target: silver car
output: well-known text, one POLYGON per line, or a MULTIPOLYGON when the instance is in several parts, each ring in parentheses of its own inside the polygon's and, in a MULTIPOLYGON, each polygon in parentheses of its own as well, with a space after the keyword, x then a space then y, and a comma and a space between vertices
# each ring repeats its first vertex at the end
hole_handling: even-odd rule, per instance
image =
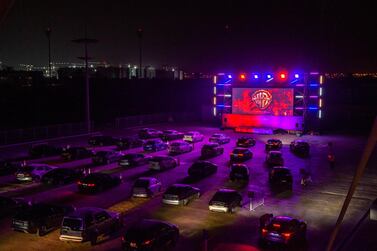
POLYGON ((170 187, 169 187, 165 193, 164 193, 162 202, 165 204, 176 205, 186 205, 192 200, 200 197, 200 189, 189 185, 183 184, 175 184, 170 187))
POLYGON ((63 241, 80 242, 90 241, 92 245, 96 245, 98 236, 110 235, 120 229, 122 225, 122 219, 120 214, 115 212, 108 211, 100 208, 88 207, 84 207, 86 208, 81 208, 63 218, 59 239, 63 241))
POLYGON ((133 186, 132 192, 132 196, 135 197, 150 197, 162 190, 161 189, 161 183, 158 179, 151 177, 142 177, 138 178, 133 186))
POLYGON ((184 141, 180 141, 182 142, 174 142, 169 144, 168 149, 169 154, 173 155, 185 153, 190 152, 194 149, 193 148, 192 144, 190 144, 184 141))

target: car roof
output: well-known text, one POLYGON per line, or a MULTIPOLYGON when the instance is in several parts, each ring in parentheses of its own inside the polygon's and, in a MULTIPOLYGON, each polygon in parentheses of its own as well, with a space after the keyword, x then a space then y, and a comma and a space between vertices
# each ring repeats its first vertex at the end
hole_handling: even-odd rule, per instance
POLYGON ((238 163, 234 164, 233 165, 232 163, 231 168, 248 168, 246 164, 238 163))
POLYGON ((237 147, 232 150, 235 151, 233 150, 239 151, 249 151, 249 149, 247 148, 237 147))
POLYGON ((32 167, 37 167, 46 166, 52 168, 59 168, 56 166, 52 166, 47 164, 35 163, 30 163, 32 164, 28 164, 27 166, 32 167))
POLYGON ((228 189, 222 188, 224 189, 220 189, 216 192, 219 193, 217 192, 226 193, 231 193, 238 192, 236 190, 232 189, 228 189))
POLYGON ((101 208, 91 207, 82 207, 77 209, 73 212, 67 215, 67 217, 80 217, 84 216, 88 214, 91 214, 100 212, 105 211, 107 212, 107 210, 101 208))
POLYGON ((273 151, 269 151, 269 154, 282 154, 282 152, 281 151, 271 150, 273 151))
POLYGON ((147 180, 148 181, 156 179, 157 178, 151 177, 140 177, 136 180, 147 180))
POLYGON ((272 139, 268 139, 268 141, 282 141, 280 139, 274 138, 270 138, 272 139))
POLYGON ((293 221, 293 218, 288 216, 275 216, 273 219, 273 220, 286 223, 291 221, 292 219, 293 221))
POLYGON ((186 184, 174 184, 170 187, 183 188, 190 187, 190 188, 193 186, 186 184))
POLYGON ((152 156, 152 159, 155 160, 172 159, 172 157, 171 156, 157 155, 156 156, 152 156))

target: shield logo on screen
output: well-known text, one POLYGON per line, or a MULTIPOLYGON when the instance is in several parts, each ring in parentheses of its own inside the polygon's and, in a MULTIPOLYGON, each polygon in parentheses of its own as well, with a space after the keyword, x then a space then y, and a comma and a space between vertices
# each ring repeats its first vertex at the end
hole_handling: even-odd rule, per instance
POLYGON ((272 96, 270 92, 266 90, 256 90, 251 96, 251 100, 255 103, 258 108, 262 110, 266 109, 270 105, 272 100, 272 96))

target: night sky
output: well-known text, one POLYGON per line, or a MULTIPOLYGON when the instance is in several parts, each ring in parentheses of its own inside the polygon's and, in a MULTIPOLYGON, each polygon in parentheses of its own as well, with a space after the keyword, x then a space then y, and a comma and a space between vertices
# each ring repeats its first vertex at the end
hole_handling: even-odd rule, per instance
MULTIPOLYGON (((221 70, 244 69, 262 70, 282 66, 287 68, 328 71, 377 71, 377 3, 371 2, 354 1, 350 3, 338 0, 324 1, 238 1, 114 1, 93 0, 89 1, 67 0, 62 1, 16 0, 11 10, 0 25, 0 59, 4 64, 16 66, 21 63, 39 65, 47 65, 47 39, 44 33, 46 27, 52 27, 52 62, 80 62, 76 57, 82 55, 82 48, 70 40, 84 36, 85 25, 89 37, 98 39, 99 43, 91 46, 90 52, 96 61, 105 61, 112 64, 127 63, 138 63, 137 35, 136 30, 140 27, 144 29, 143 45, 144 49, 143 64, 148 65, 160 66, 165 64, 178 66, 187 70, 208 72, 221 70)), ((8 1, 2 0, 0 4, 8 1)))

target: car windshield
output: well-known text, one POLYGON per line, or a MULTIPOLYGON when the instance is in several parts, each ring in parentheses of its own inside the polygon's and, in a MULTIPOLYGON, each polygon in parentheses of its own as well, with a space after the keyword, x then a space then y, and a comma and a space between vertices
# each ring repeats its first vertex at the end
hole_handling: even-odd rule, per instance
POLYGON ((268 229, 274 231, 281 232, 285 232, 289 230, 290 226, 289 222, 275 219, 274 218, 268 226, 268 229))
POLYGON ((291 174, 289 169, 281 168, 277 169, 275 169, 273 170, 273 174, 276 176, 284 176, 289 175, 291 174))
POLYGON ((76 231, 80 230, 82 226, 82 221, 81 219, 73 218, 64 218, 62 225, 64 227, 69 227, 71 230, 76 231))
POLYGON ((136 181, 134 185, 136 187, 141 187, 145 188, 143 187, 148 187, 150 182, 150 180, 148 179, 140 179, 136 180, 136 181))
POLYGON ((217 192, 214 196, 212 200, 214 201, 227 202, 229 201, 234 197, 235 193, 236 192, 217 192))
POLYGON ((183 186, 172 186, 168 188, 166 192, 168 194, 173 194, 177 195, 189 189, 187 188, 189 187, 183 186))

